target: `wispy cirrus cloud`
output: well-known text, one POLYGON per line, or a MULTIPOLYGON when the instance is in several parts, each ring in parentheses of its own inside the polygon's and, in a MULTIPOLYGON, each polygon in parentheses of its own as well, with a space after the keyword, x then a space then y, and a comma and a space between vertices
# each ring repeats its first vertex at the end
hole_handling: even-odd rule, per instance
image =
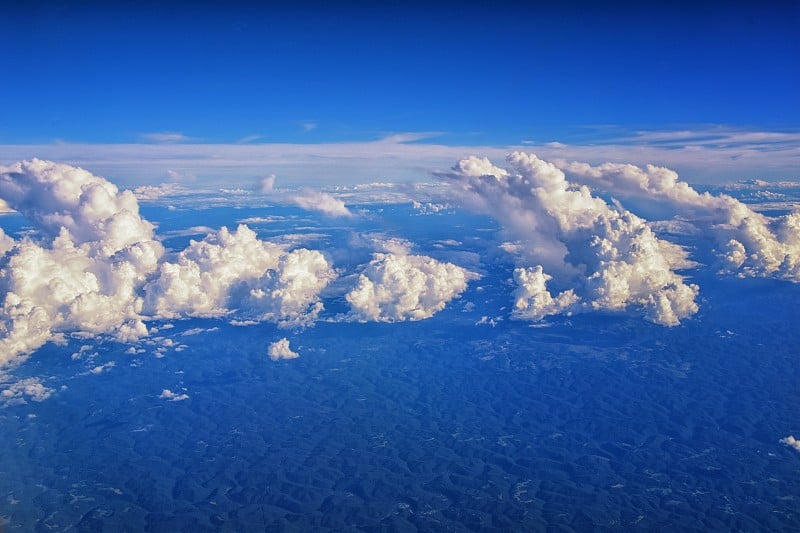
POLYGON ((318 123, 314 121, 302 121, 301 123, 300 121, 300 126, 304 132, 309 132, 314 130, 318 128, 318 123))
POLYGON ((174 143, 185 142, 191 139, 180 132, 168 132, 159 132, 145 133, 140 136, 143 141, 155 143, 174 143))
POLYGON ((721 127, 708 127, 708 128, 656 131, 638 131, 632 134, 609 139, 610 143, 628 143, 632 145, 652 145, 675 149, 698 147, 708 149, 729 150, 738 149, 770 152, 800 146, 800 132, 785 132, 755 131, 721 127))

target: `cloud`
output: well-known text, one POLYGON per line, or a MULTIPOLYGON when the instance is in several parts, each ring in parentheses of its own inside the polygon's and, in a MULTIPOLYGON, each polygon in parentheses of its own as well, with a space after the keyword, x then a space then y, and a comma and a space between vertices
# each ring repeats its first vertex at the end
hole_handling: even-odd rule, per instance
POLYGON ((349 184, 376 180, 406 183, 410 178, 425 179, 433 170, 449 168, 452 162, 476 153, 498 160, 513 150, 531 150, 554 162, 578 160, 598 164, 608 161, 641 165, 653 163, 675 169, 695 182, 729 181, 742 178, 779 179, 796 179, 800 158, 800 133, 756 131, 720 127, 693 130, 687 133, 665 131, 604 133, 583 144, 569 144, 564 140, 557 145, 548 142, 500 146, 466 146, 435 144, 425 140, 430 134, 402 134, 371 141, 294 144, 282 143, 209 144, 179 143, 97 144, 62 143, 35 145, 0 145, 0 162, 10 163, 21 158, 42 157, 90 168, 93 172, 117 177, 122 183, 134 186, 161 181, 167 169, 180 168, 203 181, 221 186, 247 186, 251 176, 263 174, 265 168, 279 175, 291 176, 305 183, 326 183, 333 179, 349 184), (716 136, 716 143, 707 142, 708 136, 716 136))
POLYGON ((354 216, 345 205, 343 201, 328 193, 309 188, 303 188, 298 191, 294 191, 283 189, 279 189, 275 186, 276 176, 272 174, 259 179, 258 190, 263 194, 269 194, 281 201, 284 201, 296 205, 306 210, 319 212, 325 215, 335 217, 350 217, 354 216))
POLYGON ((291 350, 288 338, 283 338, 270 344, 268 348, 268 354, 271 360, 276 361, 281 360, 294 359, 299 357, 299 354, 291 350))
POLYGON ((265 136, 258 134, 252 134, 241 138, 237 141, 237 144, 244 144, 251 143, 258 140, 263 138, 265 136))
POLYGON ((330 194, 320 191, 314 189, 304 188, 297 193, 288 195, 288 199, 293 203, 304 209, 311 211, 316 211, 328 216, 339 217, 352 217, 353 213, 346 207, 343 201, 338 199, 330 194))
POLYGON ((313 130, 318 128, 318 123, 317 123, 313 121, 304 121, 306 122, 301 122, 300 125, 304 132, 309 132, 313 130))
POLYGON ((13 383, 0 385, 5 387, 0 392, 0 402, 5 404, 26 403, 25 400, 27 398, 37 402, 41 402, 49 398, 55 391, 51 388, 44 386, 39 378, 32 377, 19 380, 13 383))
POLYGON ((152 201, 163 197, 187 194, 191 191, 184 186, 176 183, 163 183, 159 185, 149 185, 136 187, 133 191, 138 201, 152 201))
POLYGON ((187 141, 190 138, 179 132, 154 132, 141 135, 142 139, 149 142, 160 143, 174 143, 187 141))
POLYGON ((439 174, 450 183, 454 192, 468 207, 495 217, 519 245, 521 268, 514 273, 517 289, 514 315, 519 318, 540 319, 546 315, 578 310, 633 311, 658 324, 672 326, 696 312, 697 286, 688 284, 674 270, 688 265, 687 254, 680 248, 656 237, 644 221, 620 206, 612 207, 585 187, 577 187, 570 183, 560 169, 532 154, 516 152, 507 156, 507 168, 496 167, 486 158, 472 157, 459 161, 451 171, 439 174), (554 298, 545 286, 551 279, 565 290, 554 298))
POLYGON ((273 320, 285 326, 309 324, 323 308, 318 294, 336 275, 321 252, 299 249, 287 253, 281 246, 257 239, 256 234, 245 225, 240 225, 234 233, 225 228, 206 236, 202 241, 193 241, 172 260, 162 262, 156 275, 144 288, 144 313, 154 317, 173 318, 184 316, 225 316, 236 310, 238 316, 253 320, 273 320))
POLYGON ((259 191, 264 194, 273 192, 275 184, 276 178, 275 174, 271 174, 260 179, 259 185, 259 191))
POLYGON ((475 278, 469 271, 451 263, 440 262, 427 256, 387 253, 375 253, 373 259, 360 275, 357 286, 344 297, 351 307, 349 319, 360 321, 370 321, 391 322, 426 319, 441 311, 449 301, 458 296, 466 289, 468 279, 475 278))
POLYGON ((625 198, 636 198, 687 219, 706 234, 714 236, 717 242, 717 252, 723 270, 743 276, 772 277, 800 283, 800 211, 772 218, 756 212, 738 200, 724 194, 700 193, 680 179, 676 172, 667 168, 648 165, 643 168, 628 164, 607 163, 597 166, 580 163, 570 163, 563 166, 566 173, 574 180, 625 198))
POLYGON ((27 237, 15 242, 3 235, 0 245, 5 251, 0 263, 0 365, 51 340, 56 340, 61 332, 77 330, 93 334, 108 333, 127 339, 146 331, 139 314, 142 301, 136 290, 156 268, 163 251, 162 245, 153 239, 153 225, 140 216, 136 199, 130 191, 120 191, 112 184, 81 169, 39 160, 17 163, 0 171, 0 196, 33 223, 43 235, 37 240, 27 237))
POLYGON ((100 374, 109 370, 115 366, 115 362, 109 361, 107 363, 93 367, 90 371, 90 373, 95 375, 100 374))
POLYGON ((779 440, 779 442, 788 446, 800 452, 800 440, 796 439, 792 434, 786 437, 779 440))
POLYGON ((175 402, 178 401, 183 401, 190 398, 189 394, 181 393, 176 393, 168 389, 164 389, 159 396, 159 398, 164 399, 175 402))
POLYGON ((40 229, 54 237, 64 230, 68 231, 75 244, 91 243, 103 256, 110 256, 132 244, 152 239, 154 226, 139 216, 139 208, 134 194, 129 191, 120 191, 115 185, 80 168, 34 159, 0 169, 0 197, 14 209, 20 212, 40 229))
POLYGON ((515 268, 514 273, 514 280, 517 286, 514 292, 515 301, 513 314, 516 318, 529 319, 537 321, 549 315, 559 314, 574 307, 581 300, 572 289, 563 292, 554 298, 546 288, 546 284, 553 277, 544 273, 541 266, 525 268, 515 268))
POLYGON ((282 327, 309 326, 323 309, 319 294, 336 275, 322 252, 300 249, 287 252, 282 246, 258 240, 254 232, 242 225, 233 233, 224 228, 209 233, 202 241, 192 241, 186 249, 165 257, 163 247, 154 237, 154 225, 141 217, 134 192, 122 191, 108 181, 77 167, 33 159, 0 169, 0 197, 37 227, 36 233, 16 241, 0 230, 0 366, 17 363, 26 355, 49 341, 61 342, 69 332, 86 337, 105 334, 127 343, 149 335, 145 320, 191 316, 231 316, 241 320, 277 322, 282 327))

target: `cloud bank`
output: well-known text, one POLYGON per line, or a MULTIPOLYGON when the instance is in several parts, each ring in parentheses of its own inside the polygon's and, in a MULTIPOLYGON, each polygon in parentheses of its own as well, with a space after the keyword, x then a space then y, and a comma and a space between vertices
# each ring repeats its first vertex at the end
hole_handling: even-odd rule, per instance
POLYGON ((566 311, 600 310, 638 312, 648 320, 671 327, 697 311, 695 300, 699 289, 674 271, 688 265, 686 253, 678 247, 656 237, 642 219, 618 205, 612 206, 592 194, 588 187, 570 183, 562 170, 530 153, 514 152, 507 157, 507 168, 496 167, 486 158, 472 157, 459 161, 450 172, 440 174, 467 206, 493 216, 502 223, 512 238, 519 242, 521 268, 514 275, 517 285, 514 315, 518 318, 537 319, 566 311), (566 290, 555 297, 547 288, 550 279, 566 290))
POLYGON ((67 334, 83 336, 107 334, 123 342, 131 342, 149 334, 145 321, 160 318, 231 315, 253 321, 273 321, 284 327, 309 325, 323 308, 318 294, 336 275, 321 252, 302 249, 289 251, 275 244, 258 240, 254 232, 243 225, 233 232, 223 227, 177 253, 166 255, 162 246, 154 237, 154 225, 141 217, 134 193, 120 190, 108 181, 76 167, 36 159, 0 169, 0 197, 34 224, 38 231, 17 241, 0 231, 0 366, 11 363, 49 341, 62 342, 67 334))
MULTIPOLYGON (((331 182, 355 184, 377 180, 405 183, 413 176, 424 176, 437 169, 446 169, 456 160, 478 153, 498 160, 512 150, 531 150, 551 161, 586 161, 597 164, 609 161, 642 165, 652 163, 676 169, 696 183, 746 178, 775 179, 796 179, 800 160, 800 132, 750 131, 728 127, 713 127, 686 131, 655 131, 629 132, 604 128, 586 130, 586 143, 555 143, 550 139, 523 140, 506 146, 464 146, 436 144, 418 135, 395 135, 371 141, 296 144, 282 143, 211 144, 170 142, 155 142, 123 144, 85 144, 64 142, 33 145, 0 145, 0 163, 11 163, 20 159, 39 157, 82 166, 102 175, 112 175, 132 186, 158 183, 170 169, 193 175, 206 185, 246 187, 253 176, 261 175, 267 169, 283 176, 291 176, 301 184, 314 185, 331 182)), ((162 135, 150 141, 179 140, 162 135)))
POLYGON ((153 239, 153 226, 140 216, 136 199, 130 191, 120 192, 114 185, 81 169, 39 160, 15 164, 0 171, 0 197, 36 225, 42 237, 36 240, 27 237, 15 242, 3 233, 0 237, 0 251, 5 252, 0 261, 0 364, 6 363, 19 354, 28 352, 51 340, 59 340, 64 331, 79 331, 91 334, 111 333, 121 340, 132 340, 147 333, 140 316, 142 301, 137 290, 156 269, 163 252, 161 244, 153 239))
POLYGON ((627 198, 634 197, 671 210, 674 215, 687 218, 717 241, 716 250, 723 270, 744 277, 772 277, 796 282, 800 281, 800 211, 775 218, 771 218, 756 212, 738 200, 724 194, 716 195, 700 193, 679 178, 677 173, 667 168, 648 165, 643 168, 627 164, 606 163, 597 167, 582 163, 570 163, 563 167, 570 179, 627 198))
MULTIPOLYGON (((141 216, 136 196, 81 168, 36 159, 0 168, 0 198, 34 224, 36 230, 17 240, 0 230, 0 367, 16 363, 47 342, 65 342, 68 336, 87 338, 103 334, 122 342, 134 342, 150 334, 147 321, 199 317, 223 317, 238 325, 266 321, 285 327, 312 326, 324 309, 320 294, 339 275, 322 252, 286 246, 259 239, 254 231, 242 223, 233 231, 223 227, 218 230, 199 228, 207 234, 181 250, 167 252, 154 235, 154 225, 141 216)), ((399 253, 377 254, 347 297, 353 309, 349 319, 389 321, 416 320, 431 317, 465 289, 470 274, 464 269, 423 256, 408 255, 409 243, 383 247, 399 253)), ((36 397, 34 387, 27 389, 8 389, 7 395, 36 397)), ((274 352, 284 358, 291 355, 287 342, 275 344, 274 352)), ((150 188, 137 191, 141 197, 159 196, 163 189, 150 188)), ((326 208, 343 215, 347 209, 336 199, 326 208)), ((323 206, 329 196, 313 191, 307 194, 321 200, 323 206)), ((109 363, 91 370, 98 374, 112 367, 109 363)), ((262 185, 273 189, 274 179, 262 185)))

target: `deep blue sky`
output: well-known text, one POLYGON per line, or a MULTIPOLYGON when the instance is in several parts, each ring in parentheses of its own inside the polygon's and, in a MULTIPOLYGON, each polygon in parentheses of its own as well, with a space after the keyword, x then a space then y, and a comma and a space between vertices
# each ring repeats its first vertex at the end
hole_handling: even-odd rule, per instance
POLYGON ((578 142, 602 136, 604 130, 678 128, 712 124, 789 131, 800 125, 800 12, 799 3, 755 3, 750 7, 612 4, 597 8, 574 2, 567 7, 523 7, 510 3, 491 5, 381 6, 353 3, 331 9, 313 5, 288 10, 239 4, 157 7, 145 4, 111 8, 96 4, 71 5, 65 2, 6 8, 0 43, 3 81, 0 85, 0 144, 47 143, 56 140, 99 143, 138 142, 149 132, 179 132, 197 142, 232 142, 260 134, 259 142, 322 142, 372 139, 396 132, 444 132, 437 142, 468 144, 514 144, 524 140, 578 142))

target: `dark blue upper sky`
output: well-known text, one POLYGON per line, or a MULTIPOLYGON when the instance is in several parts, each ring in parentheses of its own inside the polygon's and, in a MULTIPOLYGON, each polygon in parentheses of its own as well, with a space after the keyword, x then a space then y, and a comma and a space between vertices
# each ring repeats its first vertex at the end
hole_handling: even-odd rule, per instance
POLYGON ((106 7, 99 4, 71 5, 65 2, 6 8, 0 58, 2 69, 0 143, 47 143, 56 140, 99 143, 138 142, 152 132, 178 132, 197 142, 235 142, 247 137, 262 142, 320 142, 373 139, 396 132, 442 132, 439 142, 469 144, 514 144, 525 140, 575 142, 601 137, 606 129, 659 129, 713 124, 778 130, 795 129, 800 122, 800 15, 799 3, 760 3, 749 6, 616 4, 592 7, 577 2, 564 7, 519 6, 512 3, 421 6, 349 4, 334 8, 313 5, 284 9, 241 4, 106 7))

